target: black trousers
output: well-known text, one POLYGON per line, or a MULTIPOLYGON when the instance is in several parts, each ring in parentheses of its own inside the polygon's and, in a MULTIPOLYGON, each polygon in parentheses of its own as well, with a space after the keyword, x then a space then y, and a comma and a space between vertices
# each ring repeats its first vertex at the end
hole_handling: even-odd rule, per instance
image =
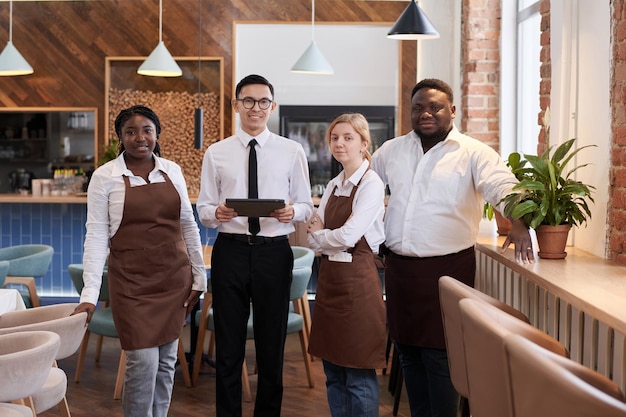
POLYGON ((258 381, 254 417, 280 416, 283 390, 282 376, 286 327, 289 308, 289 297, 293 264, 293 255, 288 240, 252 245, 218 234, 213 250, 211 276, 216 348, 216 399, 217 417, 240 417, 242 413, 242 392, 241 375, 246 343, 247 323, 252 302, 254 335, 258 373, 258 381))

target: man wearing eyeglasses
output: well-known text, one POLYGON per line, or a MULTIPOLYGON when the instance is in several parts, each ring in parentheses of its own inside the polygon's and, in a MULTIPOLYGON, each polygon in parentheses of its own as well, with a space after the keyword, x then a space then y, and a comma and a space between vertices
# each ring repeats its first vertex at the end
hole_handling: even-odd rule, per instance
POLYGON ((218 235, 213 248, 211 264, 211 278, 216 348, 216 401, 217 417, 242 416, 241 394, 242 390, 241 375, 245 350, 248 318, 252 307, 258 379, 254 416, 280 416, 283 388, 282 379, 284 350, 293 262, 293 255, 287 236, 295 231, 294 222, 305 222, 313 213, 306 156, 301 144, 270 132, 267 126, 268 119, 276 107, 273 86, 261 75, 248 75, 237 84, 232 106, 240 119, 240 126, 234 135, 210 146, 204 156, 201 177, 201 188, 197 203, 199 217, 204 226, 218 228, 218 235), (240 217, 235 209, 227 206, 226 199, 241 199, 252 198, 285 200, 284 207, 272 211, 268 217, 240 217))
MULTIPOLYGON (((373 154, 372 167, 389 187, 391 192, 385 217, 386 253, 385 285, 389 332, 400 355, 412 417, 456 417, 459 397, 451 383, 439 300, 438 279, 446 274, 473 287, 476 264, 474 251, 484 199, 496 207, 499 201, 510 192, 517 180, 496 152, 485 144, 459 132, 453 123, 456 113, 451 86, 441 80, 425 78, 413 88, 411 96, 411 112, 412 132, 386 142, 373 154)), ((525 263, 534 261, 529 231, 521 220, 516 220, 503 246, 503 251, 513 242, 517 259, 525 263)))

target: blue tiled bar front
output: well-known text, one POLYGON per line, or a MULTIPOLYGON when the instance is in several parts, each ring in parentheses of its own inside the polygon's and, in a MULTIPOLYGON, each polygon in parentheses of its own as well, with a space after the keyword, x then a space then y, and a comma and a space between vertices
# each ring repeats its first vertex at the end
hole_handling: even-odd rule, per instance
MULTIPOLYGON (((41 197, 0 195, 0 247, 4 247, 23 244, 44 244, 52 246, 55 251, 52 262, 47 274, 36 281, 38 293, 41 297, 76 297, 77 293, 67 272, 67 265, 74 263, 82 263, 82 255, 85 231, 86 213, 86 197, 41 197)), ((202 227, 195 214, 200 230, 202 244, 213 244, 216 236, 216 229, 202 227)))

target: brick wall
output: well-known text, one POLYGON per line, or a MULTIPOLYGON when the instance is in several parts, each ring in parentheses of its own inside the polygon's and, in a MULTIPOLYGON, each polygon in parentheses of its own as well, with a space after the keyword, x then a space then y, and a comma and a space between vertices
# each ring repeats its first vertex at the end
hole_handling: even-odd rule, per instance
MULTIPOLYGON (((541 35, 540 40, 541 44, 540 59, 540 73, 541 77, 540 86, 540 112, 538 115, 538 123, 541 127, 543 125, 542 121, 546 110, 550 105, 551 79, 550 39, 550 0, 540 0, 540 9, 541 21, 540 25, 541 35)), ((540 129, 537 148, 537 155, 541 155, 546 150, 546 139, 544 130, 540 129)))
POLYGON ((621 264, 626 266, 626 0, 612 0, 613 9, 612 46, 613 62, 611 78, 612 138, 610 171, 609 178, 609 199, 607 221, 609 245, 608 254, 609 258, 621 264))
POLYGON ((462 45, 463 78, 461 103, 464 111, 460 126, 460 130, 489 145, 499 152, 499 103, 500 81, 500 33, 501 13, 500 0, 463 0, 462 15, 462 37, 465 41, 462 45))

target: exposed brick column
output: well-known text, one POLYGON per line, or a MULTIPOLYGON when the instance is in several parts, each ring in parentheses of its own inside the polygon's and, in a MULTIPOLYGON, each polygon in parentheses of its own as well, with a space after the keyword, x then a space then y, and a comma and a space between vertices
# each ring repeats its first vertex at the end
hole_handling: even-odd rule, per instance
MULTIPOLYGON (((540 41, 541 45, 540 58, 540 104, 540 112, 538 115, 538 125, 543 126, 543 119, 546 110, 550 105, 551 82, 550 31, 550 0, 540 0, 540 9, 541 21, 540 26, 541 34, 540 41)), ((544 130, 540 129, 537 148, 537 155, 541 155, 546 150, 546 139, 544 130)))
POLYGON ((462 36, 463 41, 462 48, 463 76, 461 101, 463 110, 463 118, 461 122, 460 130, 478 139, 499 151, 499 104, 500 82, 500 35, 501 11, 500 0, 463 0, 462 13, 462 36))
POLYGON ((607 218, 609 243, 608 258, 626 266, 626 4, 626 0, 612 0, 612 48, 613 62, 611 78, 611 97, 610 97, 612 112, 611 118, 612 122, 611 128, 612 132, 611 157, 609 180, 609 200, 607 218))

